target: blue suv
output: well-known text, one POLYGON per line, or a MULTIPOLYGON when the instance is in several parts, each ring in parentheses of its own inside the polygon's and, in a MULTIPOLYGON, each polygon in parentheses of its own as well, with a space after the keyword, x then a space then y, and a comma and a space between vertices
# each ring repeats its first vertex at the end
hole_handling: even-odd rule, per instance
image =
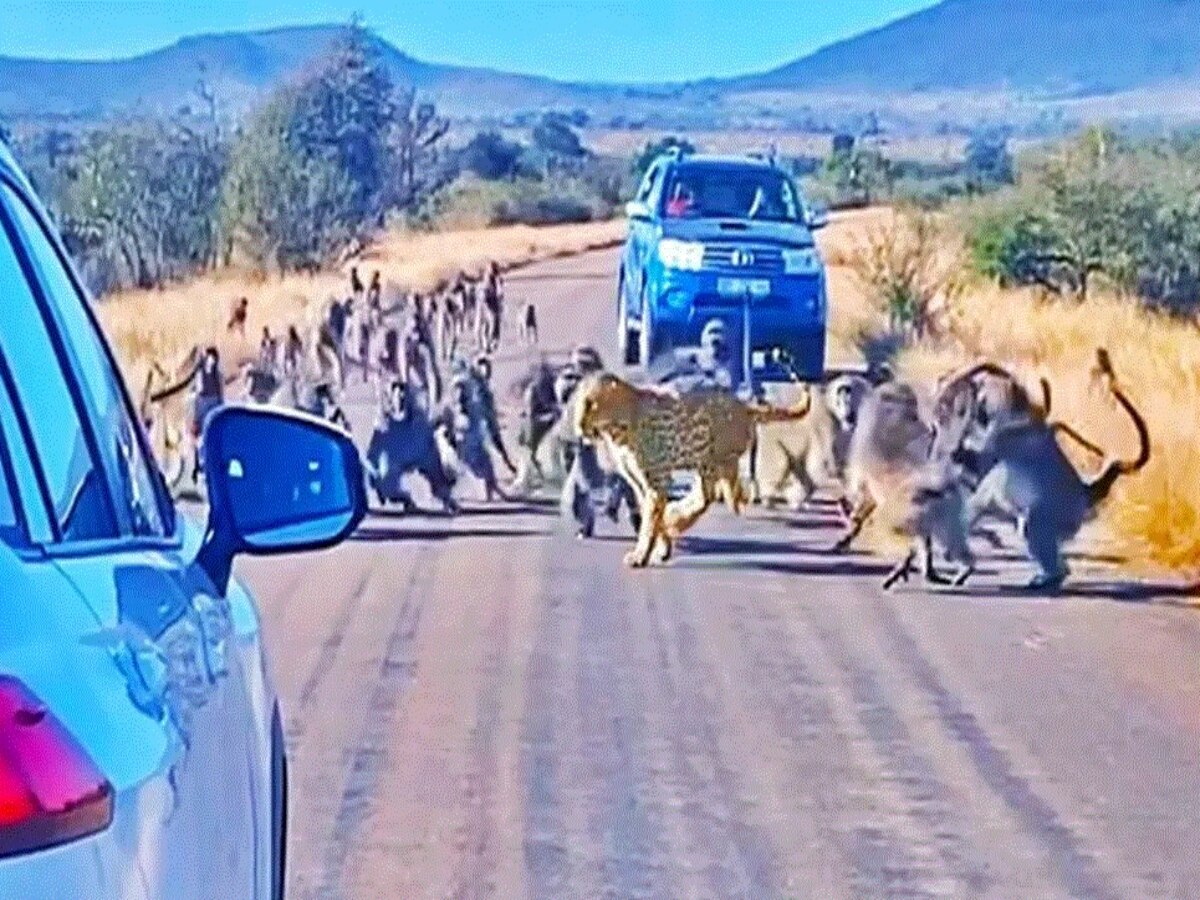
POLYGON ((812 233, 825 224, 825 213, 808 205, 790 177, 770 161, 758 158, 685 155, 673 150, 657 158, 648 169, 633 201, 626 205, 631 225, 621 260, 618 294, 618 338, 626 365, 650 365, 657 357, 678 347, 696 346, 706 322, 720 319, 741 355, 738 377, 749 376, 755 383, 788 379, 790 370, 805 380, 820 380, 824 371, 827 311, 825 270, 812 233))

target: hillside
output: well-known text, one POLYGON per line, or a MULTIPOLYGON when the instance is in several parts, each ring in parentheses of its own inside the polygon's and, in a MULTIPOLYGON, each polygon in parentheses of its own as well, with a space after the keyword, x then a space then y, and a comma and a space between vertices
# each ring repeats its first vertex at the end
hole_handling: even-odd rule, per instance
MULTIPOLYGON (((57 115, 95 117, 122 113, 171 111, 188 102, 202 77, 225 105, 236 112, 317 56, 337 38, 341 25, 292 27, 258 32, 215 34, 185 38, 165 48, 132 58, 109 61, 36 60, 0 57, 0 114, 11 117, 57 115)), ((382 39, 374 39, 378 51, 398 83, 411 84, 437 95, 445 109, 478 109, 478 104, 497 104, 505 108, 565 102, 574 94, 587 94, 587 88, 574 88, 546 79, 475 68, 439 65, 416 60, 382 39)))
POLYGON ((870 32, 833 44, 811 55, 762 74, 734 80, 732 87, 802 90, 874 90, 892 93, 963 90, 982 91, 1003 90, 1079 96, 1106 94, 1182 82, 1200 83, 1200 0, 949 0, 870 32))
MULTIPOLYGON (((569 84, 548 78, 420 61, 378 37, 376 47, 397 81, 418 86, 454 118, 511 117, 514 113, 551 107, 587 109, 597 121, 663 128, 719 128, 792 127, 807 121, 809 130, 826 130, 877 112, 891 128, 921 132, 948 126, 969 128, 983 120, 1061 124, 1101 119, 1200 120, 1200 0, 948 0, 764 73, 678 85, 569 84)), ((197 36, 131 59, 95 62, 0 58, 0 116, 8 118, 50 116, 98 117, 116 114, 172 111, 189 102, 202 76, 226 109, 237 114, 319 53, 337 36, 340 26, 326 25, 197 36)), ((772 7, 761 12, 765 22, 783 10, 772 7)))

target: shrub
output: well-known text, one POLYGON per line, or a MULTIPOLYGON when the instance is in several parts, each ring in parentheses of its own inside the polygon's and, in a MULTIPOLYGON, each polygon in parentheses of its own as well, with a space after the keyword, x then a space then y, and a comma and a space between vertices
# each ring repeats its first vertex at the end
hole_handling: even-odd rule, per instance
POLYGON ((891 335, 904 340, 919 339, 935 335, 944 329, 949 312, 962 287, 959 254, 946 251, 942 237, 943 231, 933 214, 917 211, 896 214, 889 223, 874 227, 851 255, 850 266, 865 290, 885 317, 891 335))

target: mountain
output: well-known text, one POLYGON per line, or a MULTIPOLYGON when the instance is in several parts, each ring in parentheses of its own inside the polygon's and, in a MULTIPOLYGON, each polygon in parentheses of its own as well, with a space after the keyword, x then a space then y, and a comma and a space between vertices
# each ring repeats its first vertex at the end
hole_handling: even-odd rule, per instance
MULTIPOLYGON (((334 24, 283 28, 257 32, 213 34, 185 38, 167 47, 136 57, 110 61, 39 60, 0 56, 0 115, 12 117, 54 115, 97 117, 116 113, 173 111, 190 100, 202 78, 225 105, 240 111, 282 80, 300 70, 336 40, 343 27, 334 24)), ((551 104, 595 92, 586 87, 561 84, 550 79, 475 68, 433 64, 414 59, 386 41, 373 37, 374 46, 398 83, 410 84, 437 95, 443 106, 478 111, 480 105, 497 104, 503 107, 551 104)))
MULTIPOLYGON (((756 126, 830 128, 829 123, 881 111, 890 125, 918 130, 974 123, 985 117, 1055 123, 1168 115, 1200 122, 1200 0, 948 0, 766 72, 729 79, 709 79, 686 85, 627 86, 565 83, 548 78, 420 61, 378 37, 371 39, 398 83, 413 84, 435 100, 443 111, 457 118, 498 117, 550 107, 587 109, 597 121, 663 128, 752 128, 756 126)), ((337 37, 341 26, 326 25, 197 36, 134 58, 94 62, 0 58, 0 118, 56 115, 92 118, 116 114, 173 111, 192 101, 202 77, 226 109, 239 113, 321 53, 337 37)), ((774 15, 795 14, 773 4, 762 13, 765 27, 774 15)))
POLYGON ((868 90, 900 94, 913 92, 1002 90, 1080 96, 1093 96, 1173 83, 1200 83, 1200 0, 946 0, 940 4, 830 46, 768 72, 734 80, 727 88, 782 90, 868 90))

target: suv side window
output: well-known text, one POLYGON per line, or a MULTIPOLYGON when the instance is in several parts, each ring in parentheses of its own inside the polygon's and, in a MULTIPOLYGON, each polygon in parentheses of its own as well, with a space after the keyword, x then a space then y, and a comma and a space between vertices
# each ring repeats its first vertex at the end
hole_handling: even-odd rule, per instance
POLYGON ((40 470, 45 498, 57 527, 54 535, 34 535, 35 540, 85 540, 117 537, 118 529, 103 475, 98 466, 69 387, 31 285, 34 272, 25 270, 15 248, 21 238, 8 211, 16 195, 5 184, 0 194, 0 294, 0 350, 9 366, 40 470))
POLYGON ((112 487, 118 504, 117 513, 121 532, 137 536, 163 537, 168 533, 166 500, 130 411, 122 388, 108 353, 84 305, 86 301, 79 291, 54 243, 27 205, 12 192, 6 190, 6 199, 38 276, 39 284, 48 298, 64 338, 65 349, 78 376, 94 426, 99 452, 106 463, 104 467, 116 482, 112 487))

